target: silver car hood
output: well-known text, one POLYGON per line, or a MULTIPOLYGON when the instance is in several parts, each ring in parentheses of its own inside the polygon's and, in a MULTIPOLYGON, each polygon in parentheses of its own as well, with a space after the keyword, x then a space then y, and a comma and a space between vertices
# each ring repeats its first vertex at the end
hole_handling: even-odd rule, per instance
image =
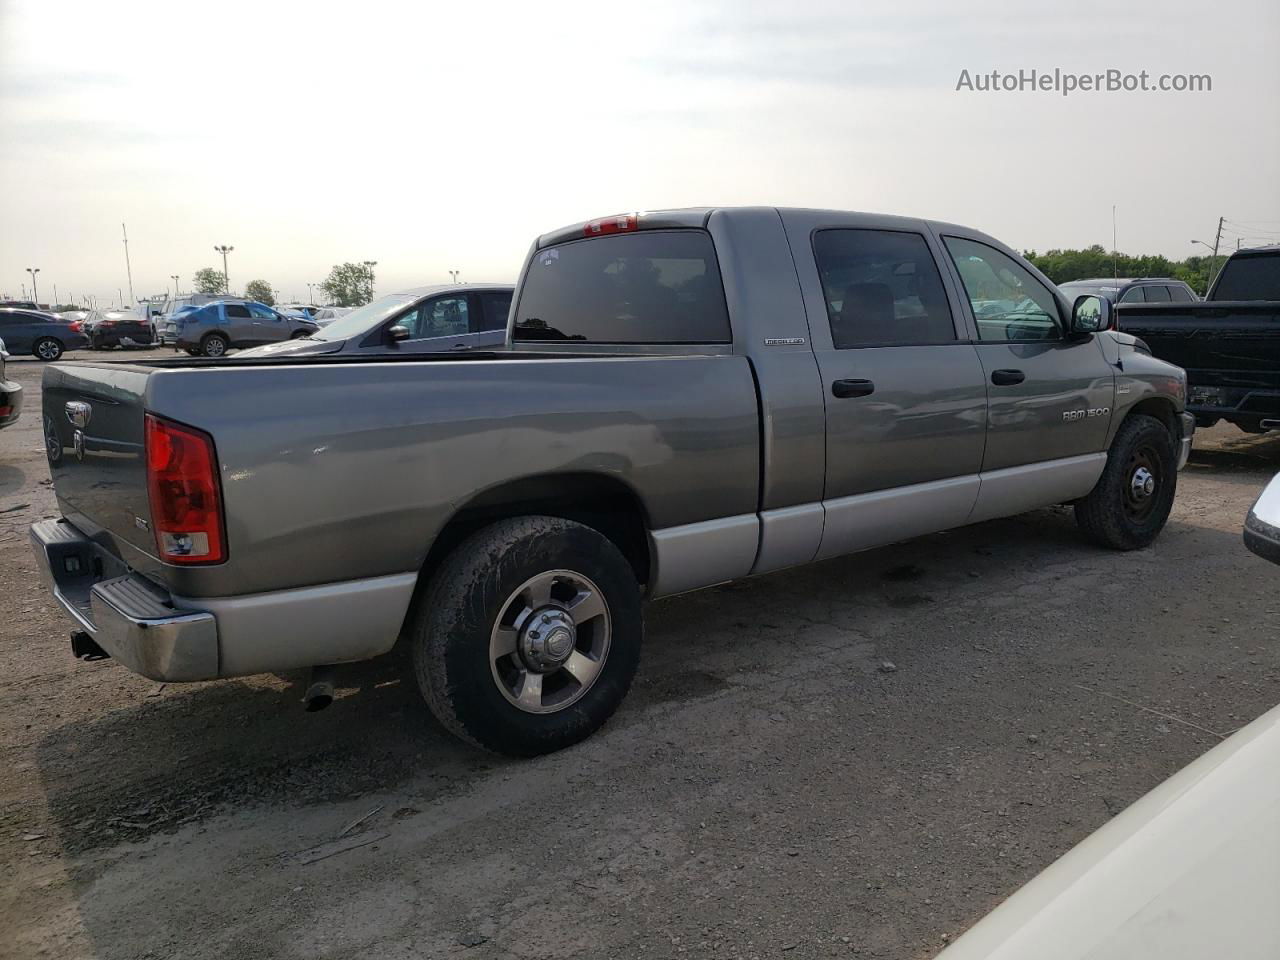
POLYGON ((332 354, 340 351, 347 342, 343 340, 328 341, 300 338, 272 344, 264 345, 240 352, 236 356, 240 357, 257 358, 277 356, 306 356, 332 354))
POLYGON ((1280 706, 1268 712, 1147 794, 1040 874, 938 956, 936 960, 1194 960, 1215 956, 1235 960, 1271 960, 1280 955, 1280 912, 1276 908, 1280 879, 1280 706))

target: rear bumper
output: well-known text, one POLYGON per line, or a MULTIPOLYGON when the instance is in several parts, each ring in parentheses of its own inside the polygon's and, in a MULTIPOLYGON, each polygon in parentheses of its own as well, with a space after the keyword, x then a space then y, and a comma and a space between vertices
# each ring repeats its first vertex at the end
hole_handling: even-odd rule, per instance
POLYGON ((416 572, 232 597, 194 598, 174 596, 153 581, 129 569, 119 559, 65 520, 44 520, 31 525, 31 543, 46 586, 70 617, 108 654, 136 673, 165 682, 204 680, 368 659, 390 651, 400 633, 417 579, 416 572))
POLYGON ((216 678, 219 674, 217 622, 211 613, 177 610, 164 592, 147 579, 129 571, 113 556, 63 520, 44 520, 32 525, 30 534, 33 550, 48 590, 83 631, 89 634, 104 651, 134 672, 159 681, 190 681, 216 678))
POLYGON ((0 379, 0 428, 7 426, 15 422, 20 416, 23 404, 23 387, 16 382, 0 379))
POLYGON ((1192 446, 1193 437, 1196 425, 1196 420, 1194 414, 1189 412, 1183 412, 1179 417, 1181 436, 1178 446, 1177 470, 1182 470, 1188 462, 1192 446))

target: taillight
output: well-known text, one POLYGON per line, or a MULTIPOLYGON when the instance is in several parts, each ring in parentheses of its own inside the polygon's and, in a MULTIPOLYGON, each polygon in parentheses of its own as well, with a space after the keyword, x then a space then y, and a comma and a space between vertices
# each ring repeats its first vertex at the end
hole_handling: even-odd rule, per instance
POLYGON ((152 525, 160 559, 173 564, 213 564, 225 561, 226 552, 216 455, 211 436, 201 431, 145 414, 145 440, 148 488, 152 525))
POLYGON ((82 326, 80 321, 71 321, 69 326, 70 332, 77 333, 81 332, 81 326, 82 326))
POLYGON ((634 231, 638 229, 638 215, 633 213, 604 218, 586 223, 583 230, 584 236, 588 237, 634 231))

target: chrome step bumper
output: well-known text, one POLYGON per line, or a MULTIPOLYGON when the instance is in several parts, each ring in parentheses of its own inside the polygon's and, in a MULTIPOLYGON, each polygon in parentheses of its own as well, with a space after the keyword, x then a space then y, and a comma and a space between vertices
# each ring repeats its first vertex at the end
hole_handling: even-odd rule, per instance
POLYGON ((218 634, 215 617, 211 613, 176 610, 167 593, 149 580, 126 569, 120 561, 64 520, 44 520, 31 525, 30 536, 36 560, 48 589, 82 630, 89 634, 102 649, 132 671, 158 681, 191 681, 217 678, 219 669, 218 634))

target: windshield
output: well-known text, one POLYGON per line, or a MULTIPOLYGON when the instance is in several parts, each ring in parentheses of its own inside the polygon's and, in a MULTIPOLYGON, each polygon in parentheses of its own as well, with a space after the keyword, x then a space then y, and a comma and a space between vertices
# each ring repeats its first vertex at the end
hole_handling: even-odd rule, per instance
POLYGON ((421 298, 418 294, 396 294, 386 296, 358 308, 320 330, 309 335, 314 339, 329 340, 343 340, 369 332, 391 316, 421 298))
POLYGON ((1118 299, 1119 287, 1113 284, 1087 283, 1077 283, 1073 282, 1059 285, 1059 289, 1071 302, 1083 295, 1104 296, 1113 303, 1118 299))

